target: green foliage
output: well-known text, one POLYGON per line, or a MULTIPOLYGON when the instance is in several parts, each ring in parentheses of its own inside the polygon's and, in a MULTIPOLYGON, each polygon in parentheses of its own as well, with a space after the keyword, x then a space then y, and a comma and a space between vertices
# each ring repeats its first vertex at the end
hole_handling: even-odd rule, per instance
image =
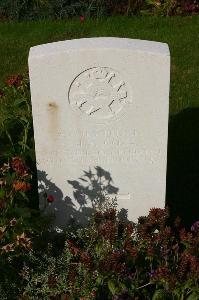
POLYGON ((0 159, 3 160, 13 156, 19 155, 27 159, 29 157, 34 160, 33 142, 32 119, 30 100, 29 83, 28 79, 24 78, 20 75, 14 75, 7 80, 7 85, 1 90, 0 95, 0 138, 2 145, 0 155, 0 159))
POLYGON ((69 266, 71 258, 70 252, 64 251, 59 257, 53 256, 52 251, 52 247, 49 245, 44 252, 37 252, 37 254, 33 253, 29 253, 20 274, 21 280, 26 289, 22 289, 22 299, 48 299, 51 297, 55 297, 61 294, 67 293, 69 287, 67 281, 69 266))
POLYGON ((180 14, 193 14, 198 12, 198 6, 196 1, 192 0, 187 0, 183 1, 177 0, 121 0, 123 1, 115 0, 106 0, 108 1, 100 0, 50 0, 2 0, 0 4, 0 15, 7 17, 13 20, 32 19, 41 19, 46 18, 63 19, 65 18, 83 15, 87 17, 92 16, 98 17, 118 14, 123 15, 130 15, 150 13, 153 15, 162 15, 164 16, 180 14))
POLYGON ((19 284, 20 280, 19 273, 23 265, 23 262, 28 253, 32 251, 33 244, 36 244, 48 224, 46 219, 41 217, 38 209, 33 208, 33 202, 35 198, 31 197, 30 190, 32 181, 32 177, 30 171, 20 157, 14 157, 0 167, 0 269, 5 271, 0 272, 0 288, 1 294, 6 294, 9 299, 15 299, 13 295, 18 292, 19 284))
POLYGON ((33 245, 37 246, 37 242, 48 225, 48 220, 41 216, 38 206, 37 194, 32 187, 34 184, 34 178, 31 174, 35 171, 34 164, 33 137, 32 132, 32 122, 30 104, 29 81, 18 74, 9 78, 6 85, 0 92, 0 139, 1 143, 0 164, 0 269, 5 271, 0 272, 0 288, 2 299, 15 299, 20 287, 20 278, 19 273, 23 265, 23 263, 28 253, 32 251, 33 245), (29 163, 30 167, 26 167, 25 158, 29 163))
POLYGON ((177 221, 171 228, 168 224, 168 211, 161 209, 151 209, 148 216, 140 218, 138 224, 119 219, 119 214, 116 210, 114 201, 111 209, 111 200, 106 197, 106 206, 95 211, 89 225, 85 228, 67 230, 65 243, 61 254, 53 255, 52 246, 43 254, 34 253, 34 263, 26 262, 24 269, 25 274, 22 279, 24 287, 21 292, 26 299, 101 299, 115 299, 168 300, 198 299, 199 295, 199 255, 198 251, 199 241, 199 221, 194 224, 190 232, 185 231, 177 221))
POLYGON ((146 0, 146 2, 148 10, 145 11, 147 15, 147 13, 148 13, 152 15, 161 16, 168 16, 176 14, 176 10, 178 6, 177 3, 177 1, 173 0, 163 0, 165 1, 157 0, 146 0))

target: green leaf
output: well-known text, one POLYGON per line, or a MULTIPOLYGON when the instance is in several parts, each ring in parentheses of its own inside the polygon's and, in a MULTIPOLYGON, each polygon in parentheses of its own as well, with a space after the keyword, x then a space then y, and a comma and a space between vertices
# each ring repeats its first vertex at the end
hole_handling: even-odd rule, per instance
POLYGON ((121 292, 126 289, 126 285, 123 283, 119 283, 119 288, 121 292))
POLYGON ((23 117, 20 117, 20 121, 25 121, 23 122, 28 123, 29 122, 27 118, 25 116, 21 116, 23 117))
POLYGON ((14 102, 15 107, 16 106, 19 106, 23 103, 25 103, 25 100, 23 99, 16 99, 14 102))
POLYGON ((29 201, 29 199, 25 193, 21 191, 19 191, 19 193, 25 200, 29 201))
POLYGON ((194 292, 192 294, 188 296, 187 300, 198 300, 199 298, 199 294, 194 292))
POLYGON ((98 285, 102 285, 103 281, 103 277, 99 276, 98 276, 96 280, 96 284, 98 285))
POLYGON ((153 295, 152 300, 166 300, 167 298, 167 296, 164 290, 162 289, 158 290, 157 289, 153 295))
POLYGON ((114 282, 111 280, 109 280, 108 283, 108 287, 110 291, 112 294, 113 295, 115 295, 117 291, 117 289, 114 282))
POLYGON ((16 217, 20 217, 23 219, 27 218, 26 219, 31 217, 31 212, 29 208, 23 207, 25 208, 19 207, 15 207, 13 211, 15 212, 16 217))
POLYGON ((5 191, 2 189, 0 189, 0 198, 3 198, 5 195, 5 191))
POLYGON ((25 142, 19 141, 18 144, 19 145, 24 147, 24 149, 29 149, 29 146, 25 144, 23 143, 25 142))
POLYGON ((6 116, 2 117, 2 121, 4 122, 8 120, 12 120, 13 119, 13 115, 7 113, 6 116))
POLYGON ((101 252, 101 248, 102 250, 101 245, 97 244, 95 247, 95 251, 98 256, 100 256, 101 252))
POLYGON ((155 5, 156 2, 153 0, 146 0, 146 3, 149 5, 155 5))

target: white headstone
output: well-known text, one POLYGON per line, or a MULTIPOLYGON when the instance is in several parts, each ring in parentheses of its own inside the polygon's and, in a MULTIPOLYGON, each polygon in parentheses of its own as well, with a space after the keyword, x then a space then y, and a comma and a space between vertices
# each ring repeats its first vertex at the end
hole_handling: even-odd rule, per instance
POLYGON ((128 218, 135 221, 139 216, 147 214, 151 207, 164 207, 165 202, 167 139, 169 99, 170 57, 168 46, 163 43, 122 38, 88 38, 76 40, 71 40, 36 46, 30 49, 29 64, 34 132, 40 194, 44 188, 56 198, 51 207, 56 215, 56 221, 59 226, 64 225, 72 217, 79 222, 83 221, 94 201, 96 195, 101 189, 112 196, 117 195, 118 207, 128 210, 128 218))

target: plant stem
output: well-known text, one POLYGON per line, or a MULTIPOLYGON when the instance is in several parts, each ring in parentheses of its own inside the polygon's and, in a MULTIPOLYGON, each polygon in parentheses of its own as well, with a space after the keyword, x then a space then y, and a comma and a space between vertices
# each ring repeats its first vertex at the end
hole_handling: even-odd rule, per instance
POLYGON ((149 283, 148 283, 137 288, 137 290, 143 288, 152 284, 150 281, 149 283))

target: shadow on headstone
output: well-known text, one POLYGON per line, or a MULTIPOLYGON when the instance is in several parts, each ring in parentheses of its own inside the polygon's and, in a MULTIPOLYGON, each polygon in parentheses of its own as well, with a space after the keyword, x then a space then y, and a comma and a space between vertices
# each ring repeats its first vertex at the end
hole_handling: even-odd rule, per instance
POLYGON ((69 180, 65 182, 72 186, 73 190, 73 199, 68 196, 64 197, 63 193, 59 187, 49 179, 47 178, 48 176, 45 171, 38 170, 38 187, 40 199, 40 208, 55 217, 54 218, 55 229, 58 233, 60 229, 64 229, 67 224, 72 225, 86 225, 96 206, 101 205, 105 199, 104 195, 112 197, 117 195, 119 189, 113 185, 113 181, 111 176, 109 172, 98 166, 96 166, 92 170, 84 171, 81 177, 76 180, 69 180), (45 194, 52 195, 55 199, 50 205, 46 205, 47 203, 45 198, 45 194))
POLYGON ((90 168, 89 171, 83 171, 84 174, 79 178, 79 181, 75 180, 68 180, 67 182, 72 186, 74 190, 73 194, 74 198, 79 204, 80 206, 84 206, 90 201, 93 208, 97 206, 95 205, 101 205, 104 200, 103 194, 104 195, 115 195, 117 194, 119 190, 118 188, 113 186, 112 183, 113 181, 111 176, 109 172, 98 166, 95 166, 93 172, 90 168))
POLYGON ((199 219, 199 108, 194 108, 184 110, 176 116, 171 117, 169 124, 168 147, 167 179, 167 184, 166 203, 170 210, 171 219, 174 220, 176 216, 179 216, 182 220, 183 225, 189 228, 193 222, 199 219))

